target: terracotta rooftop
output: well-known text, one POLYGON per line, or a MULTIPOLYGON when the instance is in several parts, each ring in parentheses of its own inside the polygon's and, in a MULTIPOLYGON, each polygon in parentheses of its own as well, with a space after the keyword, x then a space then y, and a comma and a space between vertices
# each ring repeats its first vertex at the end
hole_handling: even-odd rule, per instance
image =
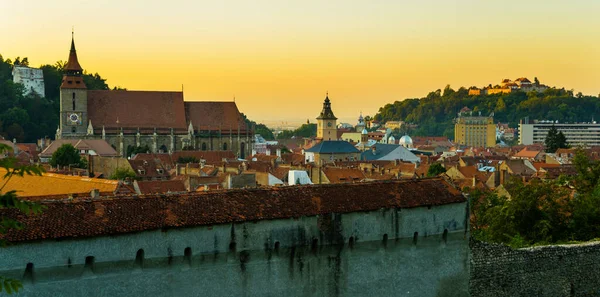
POLYGON ((199 102, 189 101, 185 103, 185 117, 189 124, 190 120, 195 130, 220 130, 224 133, 229 133, 230 129, 232 133, 237 133, 239 128, 240 131, 246 131, 246 124, 239 111, 235 102, 197 101, 199 102))
POLYGON ((184 110, 183 92, 145 91, 102 90, 88 90, 88 117, 91 121, 94 128, 100 128, 103 126, 107 128, 137 128, 160 127, 179 129, 187 129, 184 110))
POLYGON ((70 144, 74 147, 79 150, 92 150, 98 155, 104 157, 113 157, 120 156, 110 144, 104 140, 100 139, 59 139, 52 142, 39 156, 43 158, 50 158, 54 152, 64 144, 70 144))
POLYGON ((185 192, 187 191, 184 184, 181 180, 168 180, 164 181, 135 181, 139 189, 141 194, 156 194, 172 192, 185 192))
POLYGON ((466 202, 465 197, 449 183, 442 179, 424 179, 418 180, 331 185, 283 187, 285 188, 200 192, 178 195, 159 195, 155 196, 85 199, 75 199, 71 201, 44 201, 45 210, 41 214, 28 216, 14 209, 0 209, 0 215, 19 220, 26 225, 22 230, 11 230, 1 237, 12 242, 52 239, 101 236, 170 228, 197 226, 272 219, 295 218, 330 213, 345 213, 397 208, 412 208, 422 206, 432 206, 466 202))

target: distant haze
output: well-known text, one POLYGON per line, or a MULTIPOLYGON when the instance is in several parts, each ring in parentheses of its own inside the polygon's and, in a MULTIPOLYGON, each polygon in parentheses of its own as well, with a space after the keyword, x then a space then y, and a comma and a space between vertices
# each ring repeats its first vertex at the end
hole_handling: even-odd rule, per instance
POLYGON ((335 114, 345 122, 355 123, 359 113, 373 116, 382 105, 409 97, 421 97, 448 84, 455 88, 499 83, 502 78, 538 77, 542 83, 597 95, 600 91, 600 17, 600 0, 582 0, 481 1, 471 0, 392 1, 386 0, 360 1, 345 0, 319 1, 314 0, 294 1, 259 0, 187 1, 82 1, 2 0, 0 4, 1 53, 5 58, 28 57, 32 66, 67 60, 73 25, 80 64, 88 71, 100 73, 112 87, 116 85, 133 90, 180 90, 184 86, 186 100, 236 100, 239 109, 251 119, 266 122, 288 119, 299 124, 318 116, 325 93, 329 92, 335 114))

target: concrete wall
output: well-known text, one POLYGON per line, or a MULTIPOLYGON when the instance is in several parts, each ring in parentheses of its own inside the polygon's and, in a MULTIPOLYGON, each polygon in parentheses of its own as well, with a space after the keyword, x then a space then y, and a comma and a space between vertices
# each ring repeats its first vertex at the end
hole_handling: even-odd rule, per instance
POLYGON ((0 259, 0 274, 24 279, 25 285, 23 296, 366 296, 468 296, 468 260, 469 250, 466 229, 466 203, 457 203, 443 206, 406 209, 385 209, 369 212, 341 214, 328 214, 312 217, 164 230, 149 231, 126 235, 18 244, 3 249, 0 259))
POLYGON ((503 245, 475 242, 471 243, 472 258, 470 262, 471 270, 470 292, 472 296, 491 296, 495 297, 510 296, 600 296, 600 242, 572 245, 550 246, 520 249, 512 249, 503 245))

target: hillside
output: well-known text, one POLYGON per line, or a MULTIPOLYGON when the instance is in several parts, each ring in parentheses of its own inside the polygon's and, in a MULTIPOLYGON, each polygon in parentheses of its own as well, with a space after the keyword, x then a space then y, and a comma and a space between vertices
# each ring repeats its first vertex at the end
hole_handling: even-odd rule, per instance
POLYGON ((480 95, 472 96, 468 94, 468 88, 462 87, 455 91, 449 85, 443 91, 439 89, 430 93, 425 97, 418 99, 407 99, 382 106, 375 116, 375 120, 382 122, 391 121, 403 121, 417 124, 418 128, 412 131, 408 131, 411 135, 420 136, 434 136, 443 135, 452 138, 454 133, 453 120, 457 115, 458 111, 465 106, 469 107, 476 113, 481 112, 482 116, 494 112, 494 118, 496 122, 508 123, 512 127, 516 127, 520 119, 527 117, 535 119, 557 120, 561 122, 582 122, 600 118, 600 98, 593 96, 584 96, 580 93, 574 96, 572 92, 564 89, 550 88, 541 93, 517 91, 506 94, 480 95))

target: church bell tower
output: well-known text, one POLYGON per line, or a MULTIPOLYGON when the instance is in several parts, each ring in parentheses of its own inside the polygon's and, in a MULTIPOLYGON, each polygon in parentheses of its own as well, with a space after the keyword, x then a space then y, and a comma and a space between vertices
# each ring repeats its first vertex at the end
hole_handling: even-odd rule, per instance
POLYGON ((72 42, 68 61, 64 69, 64 73, 60 89, 60 118, 59 131, 57 131, 57 138, 82 138, 86 136, 87 132, 87 88, 83 80, 83 70, 78 61, 73 35, 72 42))
POLYGON ((337 140, 337 132, 336 121, 337 119, 334 115, 331 109, 331 104, 327 94, 323 104, 323 108, 320 114, 317 118, 317 140, 328 141, 337 140))

